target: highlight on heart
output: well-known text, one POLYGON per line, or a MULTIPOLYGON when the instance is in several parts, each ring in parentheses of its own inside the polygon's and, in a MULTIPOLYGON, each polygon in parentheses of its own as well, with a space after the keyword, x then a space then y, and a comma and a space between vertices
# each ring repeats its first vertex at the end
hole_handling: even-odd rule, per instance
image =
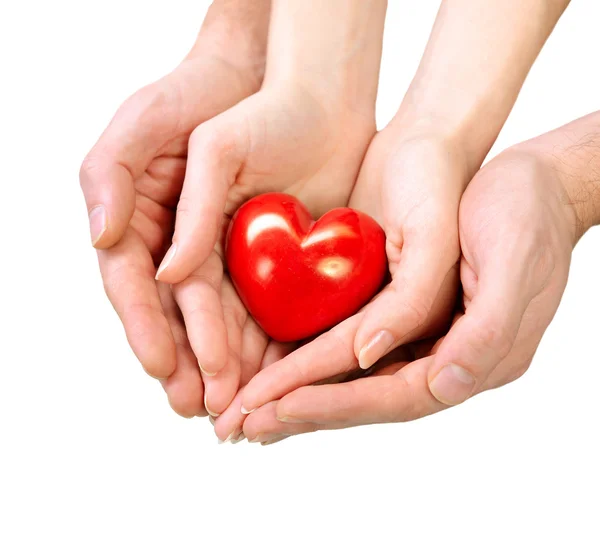
POLYGON ((290 195, 281 193, 266 193, 253 198, 240 207, 232 218, 227 234, 226 251, 227 270, 242 301, 258 325, 273 339, 280 342, 299 341, 328 329, 352 315, 371 299, 382 285, 387 266, 385 251, 385 236, 381 227, 367 214, 348 208, 332 209, 315 222, 302 203, 290 195))

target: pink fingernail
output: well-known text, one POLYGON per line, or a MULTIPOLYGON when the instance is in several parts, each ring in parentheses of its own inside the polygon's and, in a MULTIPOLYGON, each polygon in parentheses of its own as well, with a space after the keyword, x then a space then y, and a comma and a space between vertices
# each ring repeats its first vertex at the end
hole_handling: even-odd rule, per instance
POLYGON ((216 372, 209 372, 203 368, 199 361, 198 364, 201 372, 205 375, 209 377, 212 377, 216 375, 216 372))
POLYGON ((394 336, 388 330, 381 330, 370 338, 370 340, 361 348, 359 355, 359 367, 365 370, 369 368, 388 352, 395 342, 394 336))
POLYGON ((204 397, 204 402, 205 408, 208 413, 211 417, 216 418, 220 416, 220 414, 218 413, 216 413, 210 410, 207 404, 207 394, 205 390, 204 397))
POLYGON ((97 244, 104 234, 108 226, 108 219, 106 210, 103 205, 99 205, 91 209, 89 213, 90 232, 93 246, 97 244))
POLYGON ((241 413, 245 415, 248 415, 255 411, 256 409, 247 410, 242 404, 241 409, 241 413))
POLYGON ((159 277, 165 270, 169 265, 173 259, 177 251, 177 245, 173 243, 165 255, 162 262, 159 267, 155 278, 159 280, 159 277))
POLYGON ((290 437, 292 435, 281 435, 272 439, 261 442, 261 446, 266 446, 277 443, 281 441, 290 437))
POLYGON ((431 392, 438 401, 447 405, 456 405, 461 403, 470 397, 475 387, 476 380, 466 369, 454 364, 448 364, 442 368, 438 374, 429 383, 429 387, 431 392))

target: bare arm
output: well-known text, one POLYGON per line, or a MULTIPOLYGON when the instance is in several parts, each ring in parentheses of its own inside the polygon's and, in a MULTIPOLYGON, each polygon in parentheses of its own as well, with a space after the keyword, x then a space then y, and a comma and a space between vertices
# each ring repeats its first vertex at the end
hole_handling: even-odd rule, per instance
POLYGON ((484 2, 469 0, 443 0, 421 63, 396 118, 404 126, 434 128, 447 137, 459 142, 467 155, 467 165, 472 176, 478 169, 494 142, 509 114, 530 68, 563 12, 569 4, 569 0, 488 0, 484 2))

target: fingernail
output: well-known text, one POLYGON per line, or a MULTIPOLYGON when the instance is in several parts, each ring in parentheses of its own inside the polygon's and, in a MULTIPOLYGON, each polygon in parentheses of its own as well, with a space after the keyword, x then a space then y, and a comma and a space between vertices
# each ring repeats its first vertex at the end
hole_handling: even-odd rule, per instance
POLYGON ((235 439, 237 439, 238 435, 239 435, 237 431, 234 430, 234 431, 230 433, 228 437, 224 440, 218 439, 218 443, 221 444, 222 444, 233 441, 235 439))
POLYGON ((244 406, 241 406, 241 413, 245 415, 248 415, 255 411, 256 409, 247 410, 244 406))
POLYGON ((242 432, 238 438, 232 440, 231 443, 234 445, 246 439, 246 437, 243 432, 242 432))
POLYGON ((214 426, 215 424, 215 419, 214 417, 209 415, 209 417, 208 418, 210 423, 214 426))
POLYGON ((359 355, 359 367, 366 370, 375 364, 380 358, 386 354, 395 342, 394 336, 388 330, 382 330, 372 336, 368 342, 361 348, 359 355))
POLYGON ((265 434, 261 433, 251 440, 249 440, 249 443, 262 443, 260 444, 268 443, 272 443, 279 440, 289 436, 289 434, 273 433, 269 434, 265 434))
POLYGON ((282 435, 273 439, 262 442, 261 441, 261 446, 266 446, 277 443, 281 441, 290 437, 290 435, 282 435))
POLYGON ((199 361, 198 363, 199 367, 201 372, 205 375, 211 377, 215 376, 216 374, 216 372, 208 372, 204 369, 200 363, 199 361))
POLYGON ((107 229, 108 223, 107 213, 105 208, 102 204, 93 208, 89 213, 90 230, 92 242, 92 245, 95 246, 104 234, 107 229))
POLYGON ((207 404, 207 394, 205 390, 204 397, 204 402, 205 408, 208 413, 211 417, 216 418, 220 416, 220 414, 218 413, 216 413, 210 410, 207 404))
POLYGON ((175 255, 177 250, 177 244, 172 244, 164 257, 162 262, 159 267, 155 278, 159 280, 159 277, 169 265, 175 255))
POLYGON ((438 374, 429 383, 429 387, 431 392, 438 401, 447 405, 456 405, 465 401, 472 393, 475 386, 475 379, 466 369, 454 364, 448 364, 442 368, 438 374))

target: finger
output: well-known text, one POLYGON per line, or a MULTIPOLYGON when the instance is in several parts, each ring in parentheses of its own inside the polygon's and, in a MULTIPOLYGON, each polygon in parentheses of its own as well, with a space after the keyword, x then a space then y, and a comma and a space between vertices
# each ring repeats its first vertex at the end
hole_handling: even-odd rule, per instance
POLYGON ((410 364, 400 363, 396 366, 396 372, 391 375, 392 367, 382 371, 376 376, 364 378, 341 384, 303 387, 287 395, 278 402, 276 411, 277 419, 286 424, 312 424, 321 429, 335 429, 368 424, 411 421, 441 410, 446 407, 431 395, 427 383, 427 372, 432 356, 410 364))
POLYGON ((456 289, 456 274, 454 268, 458 259, 458 248, 449 244, 453 242, 444 239, 436 232, 421 237, 415 242, 406 241, 399 262, 394 272, 392 281, 377 298, 368 305, 354 341, 354 349, 361 368, 367 369, 388 352, 401 344, 409 342, 421 336, 433 318, 440 320, 438 313, 432 311, 435 303, 439 298, 443 285, 456 289))
POLYGON ((248 316, 247 312, 241 303, 233 287, 229 281, 225 279, 221 288, 221 298, 223 306, 224 323, 227 333, 227 359, 225 367, 214 376, 210 376, 203 373, 203 378, 205 386, 205 406, 210 415, 214 417, 218 416, 229 406, 240 386, 241 372, 241 361, 243 330, 248 316))
POLYGON ((188 150, 188 162, 183 187, 178 205, 172 246, 165 256, 158 270, 157 277, 166 282, 175 283, 182 281, 203 264, 213 249, 218 239, 229 188, 233 185, 245 158, 247 150, 244 126, 239 123, 237 112, 233 109, 199 126, 191 135, 188 150))
POLYGON ((242 347, 240 360, 241 364, 241 370, 240 385, 245 386, 258 372, 261 368, 261 364, 264 358, 269 342, 269 338, 251 316, 248 316, 244 325, 242 336, 242 347))
POLYGON ((181 314, 176 304, 169 285, 158 284, 159 294, 166 318, 169 323, 176 344, 177 356, 176 369, 170 377, 161 381, 169 400, 171 406, 175 412, 186 418, 197 416, 207 416, 203 401, 204 389, 197 361, 189 344, 181 314))
POLYGON ((204 264, 189 277, 182 282, 173 286, 173 292, 184 319, 189 341, 201 369, 206 376, 214 376, 226 366, 228 358, 228 341, 221 299, 222 293, 223 268, 221 260, 214 251, 204 264))
POLYGON ((154 276, 154 266, 150 255, 142 240, 133 230, 129 230, 120 241, 110 249, 98 251, 98 257, 105 290, 124 326, 128 341, 135 354, 148 374, 157 378, 166 378, 172 374, 176 365, 176 348, 172 333, 162 308, 154 276))
POLYGON ((440 401, 449 405, 459 404, 478 391, 492 372, 510 352, 517 336, 523 315, 531 299, 531 295, 525 285, 516 275, 510 262, 506 261, 495 267, 479 278, 477 290, 462 317, 457 320, 439 347, 429 372, 429 384, 432 394, 440 401))
POLYGON ((214 427, 215 432, 220 442, 234 442, 241 441, 243 432, 243 424, 246 416, 241 413, 241 408, 243 393, 243 388, 240 389, 231 403, 215 420, 214 427))
POLYGON ((247 323, 243 331, 241 386, 242 386, 229 406, 215 421, 215 432, 218 438, 225 442, 230 441, 235 444, 245 437, 243 433, 243 425, 247 416, 241 411, 244 387, 257 371, 263 367, 279 360, 288 354, 293 348, 293 344, 268 343, 268 339, 264 333, 254 321, 250 319, 247 323))
MULTIPOLYGON (((273 341, 270 341, 267 346, 260 365, 259 370, 262 370, 281 360, 289 355, 293 350, 297 348, 297 343, 293 342, 285 343, 281 343, 273 341)), ((251 378, 249 378, 247 384, 251 378)))
POLYGON ((279 439, 283 436, 295 435, 304 433, 313 432, 319 429, 319 425, 306 423, 300 424, 284 423, 278 420, 276 414, 277 402, 271 402, 256 410, 252 415, 247 417, 243 425, 243 433, 250 443, 268 443, 279 439))
POLYGON ((243 412, 248 413, 257 408, 286 394, 299 387, 307 385, 353 370, 357 367, 357 361, 354 355, 352 343, 361 317, 360 313, 343 322, 331 330, 260 372, 248 384, 244 392, 243 403, 243 412))
POLYGON ((109 125, 83 162, 80 172, 80 182, 85 198, 89 216, 92 242, 95 247, 105 249, 115 244, 123 236, 135 209, 135 196, 134 181, 143 174, 157 152, 164 144, 172 132, 172 124, 170 119, 164 116, 167 109, 165 91, 169 86, 169 79, 166 78, 139 91, 131 97, 120 107, 109 125))

